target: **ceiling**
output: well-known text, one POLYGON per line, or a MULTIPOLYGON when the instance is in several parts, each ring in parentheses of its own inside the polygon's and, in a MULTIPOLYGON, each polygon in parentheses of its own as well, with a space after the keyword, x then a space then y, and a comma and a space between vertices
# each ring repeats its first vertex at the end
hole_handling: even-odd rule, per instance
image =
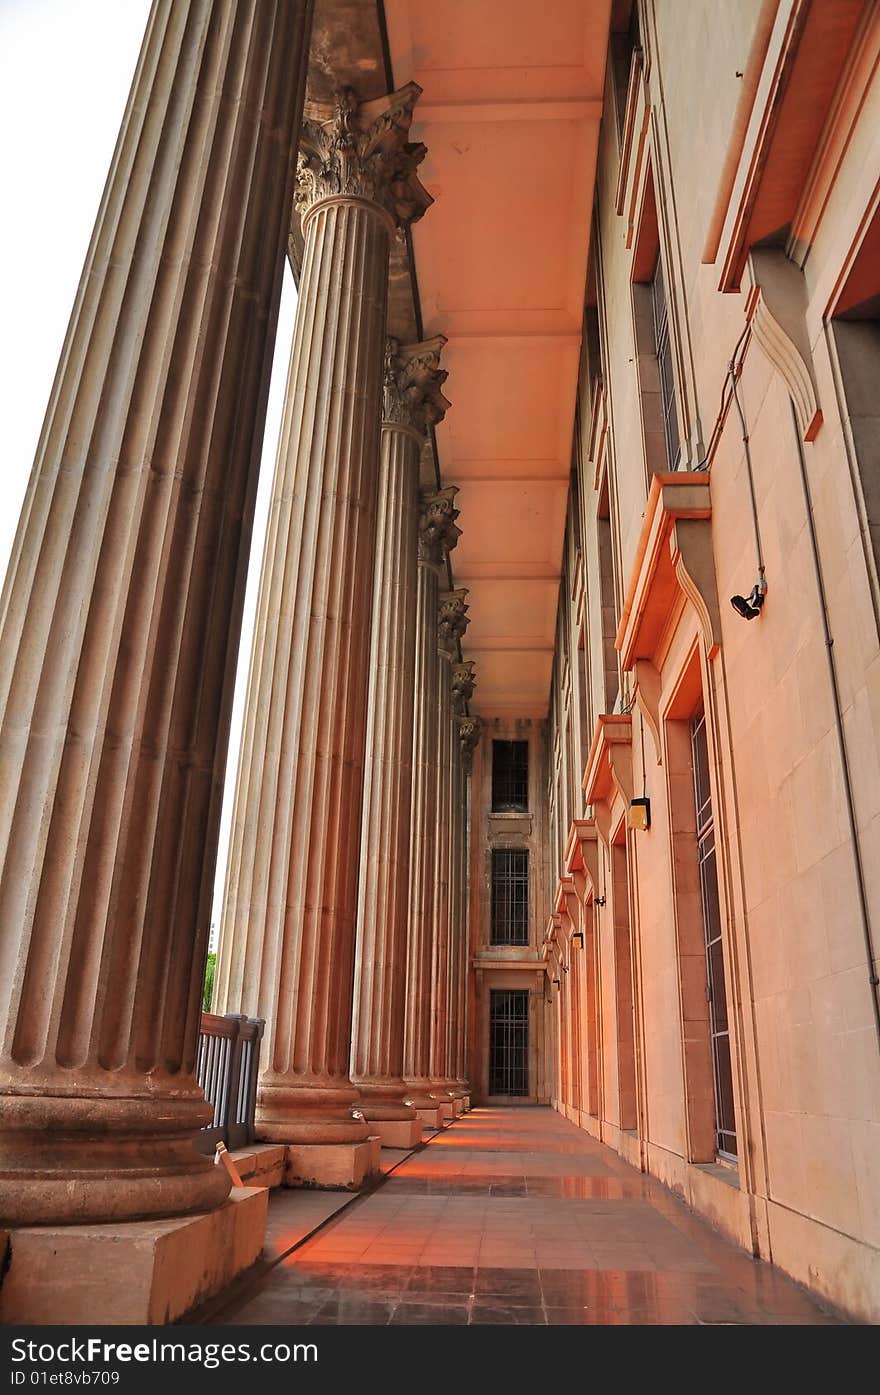
POLYGON ((446 334, 447 395, 454 405, 436 431, 442 483, 459 485, 461 538, 452 558, 455 585, 468 587, 471 623, 462 644, 465 659, 476 660, 478 687, 470 709, 490 716, 545 716, 548 703, 569 474, 594 178, 611 0, 384 0, 395 87, 414 79, 423 89, 409 137, 428 146, 419 176, 436 202, 411 231, 425 337, 446 334))

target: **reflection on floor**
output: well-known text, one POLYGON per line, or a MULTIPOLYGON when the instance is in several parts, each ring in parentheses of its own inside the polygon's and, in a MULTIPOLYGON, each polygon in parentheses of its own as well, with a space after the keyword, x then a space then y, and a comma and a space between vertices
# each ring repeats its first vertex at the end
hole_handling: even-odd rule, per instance
MULTIPOLYGON (((822 1324, 837 1321, 783 1275, 724 1240, 654 1180, 635 1171, 614 1152, 547 1108, 473 1110, 400 1164, 383 1185, 346 1206, 324 1229, 286 1256, 213 1321, 240 1324, 822 1324)), ((289 1194, 272 1197, 273 1234, 282 1235, 289 1194)))

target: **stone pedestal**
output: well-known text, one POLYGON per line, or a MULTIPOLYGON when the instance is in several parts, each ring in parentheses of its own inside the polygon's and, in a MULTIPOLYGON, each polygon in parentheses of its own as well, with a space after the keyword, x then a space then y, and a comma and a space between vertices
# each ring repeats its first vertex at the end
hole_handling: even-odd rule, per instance
POLYGON ((443 1125, 443 1114, 442 1107, 437 1104, 432 1107, 418 1108, 417 1113, 418 1118, 423 1128, 438 1131, 443 1125))
POLYGON ((411 1101, 421 1116, 423 1110, 436 1111, 438 1106, 431 1087, 431 1077, 433 936, 438 817, 439 669, 437 639, 440 570, 459 536, 454 505, 455 487, 423 497, 420 519, 417 590, 412 813, 410 856, 410 891, 406 961, 407 975, 404 1050, 404 1074, 411 1101))
POLYGON ((357 1190, 376 1167, 373 1145, 364 1127, 365 1138, 353 1143, 333 1142, 326 1144, 302 1144, 288 1145, 285 1151, 285 1166, 283 1184, 288 1187, 319 1187, 328 1189, 357 1190))
POLYGON ((403 1077, 407 920, 409 895, 414 686, 416 658, 416 583, 418 540, 418 470, 427 427, 441 420, 448 405, 440 390, 447 374, 438 368, 443 339, 402 347, 391 339, 386 350, 381 441, 376 563, 373 590, 367 749, 361 850, 352 1052, 352 1079, 358 1089, 360 1110, 389 1146, 409 1146, 421 1136, 403 1077))
POLYGON ((402 1149, 412 1149, 420 1143, 422 1125, 417 1113, 414 1109, 412 1119, 385 1121, 370 1120, 370 1128, 376 1132, 380 1138, 382 1147, 386 1147, 402 1149))
POLYGON ((413 84, 390 97, 359 106, 348 92, 333 106, 307 108, 297 186, 305 243, 297 316, 261 583, 218 961, 217 990, 221 1005, 267 1019, 266 1046, 257 1104, 257 1137, 288 1143, 287 1181, 334 1186, 357 1186, 368 1168, 368 1125, 351 1110, 358 1096, 349 1076, 357 887, 365 754, 371 593, 364 580, 373 576, 389 247, 398 225, 421 215, 430 201, 414 173, 425 151, 405 139, 419 89, 413 84))
POLYGON ((81 1223, 204 1211, 223 1204, 229 1177, 192 1148, 192 1134, 211 1118, 194 1071, 230 711, 254 500, 286 244, 311 15, 311 0, 261 6, 247 0, 155 0, 64 346, 0 605, 0 1217, 18 1225, 81 1223))
POLYGON ((257 1261, 263 1251, 269 1191, 265 1188, 235 1187, 218 1211, 180 1218, 87 1226, 22 1228, 11 1232, 11 1263, 0 1287, 0 1322, 9 1325, 154 1325, 174 1323, 196 1306, 216 1294, 257 1261))

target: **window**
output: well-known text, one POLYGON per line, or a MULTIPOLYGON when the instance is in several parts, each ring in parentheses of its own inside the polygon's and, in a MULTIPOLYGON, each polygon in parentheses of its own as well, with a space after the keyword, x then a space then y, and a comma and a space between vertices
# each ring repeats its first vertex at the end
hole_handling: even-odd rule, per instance
POLYGON ((528 810, 528 741, 493 740, 492 765, 492 812, 523 811, 528 810))
POLYGON ((675 469, 678 461, 680 439, 674 387, 672 352, 662 261, 658 254, 656 268, 651 286, 655 345, 659 378, 667 461, 670 469, 675 469))
POLYGON ((528 992, 524 990, 491 990, 490 1003, 489 1084, 489 1095, 522 1096, 528 1095, 528 992))
POLYGON ((697 831, 697 845, 704 930, 715 1102, 716 1147, 719 1155, 734 1160, 737 1156, 732 1075, 721 916, 718 887, 717 865, 705 714, 701 713, 691 722, 691 735, 697 831))
POLYGON ((492 850, 491 933, 491 944, 527 945, 529 941, 528 909, 529 855, 526 849, 497 848, 492 850))
POLYGON ((626 14, 626 2, 617 7, 612 22, 612 32, 610 38, 610 53, 618 132, 620 136, 623 132, 625 111, 634 54, 641 52, 641 43, 637 0, 629 0, 629 15, 626 14))

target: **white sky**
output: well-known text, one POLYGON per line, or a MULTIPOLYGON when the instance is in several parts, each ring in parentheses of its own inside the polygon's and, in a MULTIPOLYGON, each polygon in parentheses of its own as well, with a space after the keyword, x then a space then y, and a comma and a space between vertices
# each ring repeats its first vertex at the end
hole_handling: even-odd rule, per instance
MULTIPOLYGON (((150 0, 0 0, 0 186, 5 196, 0 229, 0 416, 6 446, 0 465, 0 573, 5 574, 21 506, 62 344, 137 58, 150 0)), ((296 300, 295 288, 288 268, 284 287, 265 438, 224 804, 214 919, 219 918, 237 754, 259 570, 296 300)))

